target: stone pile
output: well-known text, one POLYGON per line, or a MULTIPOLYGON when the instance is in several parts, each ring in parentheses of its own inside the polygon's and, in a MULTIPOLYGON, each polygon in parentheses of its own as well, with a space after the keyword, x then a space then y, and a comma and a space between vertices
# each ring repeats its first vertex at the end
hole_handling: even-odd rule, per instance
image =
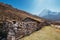
POLYGON ((6 37, 8 40, 11 40, 12 39, 12 40, 16 40, 22 38, 22 37, 30 35, 32 33, 35 31, 39 30, 41 27, 43 27, 43 26, 48 25, 46 23, 38 23, 38 22, 35 22, 34 21, 32 22, 32 21, 27 21, 27 22, 24 22, 22 21, 22 22, 16 22, 16 21, 12 21, 12 22, 5 21, 5 22, 0 23, 0 28, 1 28, 0 31, 1 31, 1 29, 2 29, 3 32, 5 31, 7 36, 6 37), (2 28, 1 27, 2 27, 2 28), (4 30, 4 31, 3 30, 4 30))

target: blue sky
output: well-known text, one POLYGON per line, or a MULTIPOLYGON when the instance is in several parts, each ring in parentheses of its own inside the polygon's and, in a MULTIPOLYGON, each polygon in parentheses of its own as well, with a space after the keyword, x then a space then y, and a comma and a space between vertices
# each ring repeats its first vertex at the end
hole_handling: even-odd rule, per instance
POLYGON ((0 2, 1 2, 12 5, 14 7, 18 9, 20 9, 28 12, 35 15, 39 15, 42 10, 45 9, 49 9, 53 11, 60 11, 60 0, 0 0, 0 2))

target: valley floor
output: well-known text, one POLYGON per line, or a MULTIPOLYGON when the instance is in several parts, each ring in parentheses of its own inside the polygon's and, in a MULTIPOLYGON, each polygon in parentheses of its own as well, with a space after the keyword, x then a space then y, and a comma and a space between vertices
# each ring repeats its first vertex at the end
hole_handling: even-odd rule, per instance
POLYGON ((45 27, 38 31, 33 33, 29 36, 25 37, 19 40, 60 40, 60 29, 58 29, 48 26, 45 27))

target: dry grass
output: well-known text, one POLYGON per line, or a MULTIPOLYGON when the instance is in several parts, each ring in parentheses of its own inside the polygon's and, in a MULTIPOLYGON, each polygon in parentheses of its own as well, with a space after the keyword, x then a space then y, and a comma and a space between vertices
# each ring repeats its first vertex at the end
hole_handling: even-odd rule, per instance
POLYGON ((60 40, 60 30, 55 28, 49 27, 51 26, 47 26, 38 31, 33 33, 29 36, 25 37, 19 40, 60 40))

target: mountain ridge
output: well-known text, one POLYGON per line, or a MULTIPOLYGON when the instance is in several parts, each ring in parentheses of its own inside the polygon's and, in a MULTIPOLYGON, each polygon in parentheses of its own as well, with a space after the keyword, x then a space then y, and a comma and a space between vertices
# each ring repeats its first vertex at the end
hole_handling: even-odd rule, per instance
POLYGON ((50 10, 46 9, 44 9, 40 14, 39 16, 46 19, 56 21, 60 21, 60 17, 59 19, 60 15, 60 12, 54 12, 50 10), (44 16, 44 14, 45 14, 45 15, 44 16))

